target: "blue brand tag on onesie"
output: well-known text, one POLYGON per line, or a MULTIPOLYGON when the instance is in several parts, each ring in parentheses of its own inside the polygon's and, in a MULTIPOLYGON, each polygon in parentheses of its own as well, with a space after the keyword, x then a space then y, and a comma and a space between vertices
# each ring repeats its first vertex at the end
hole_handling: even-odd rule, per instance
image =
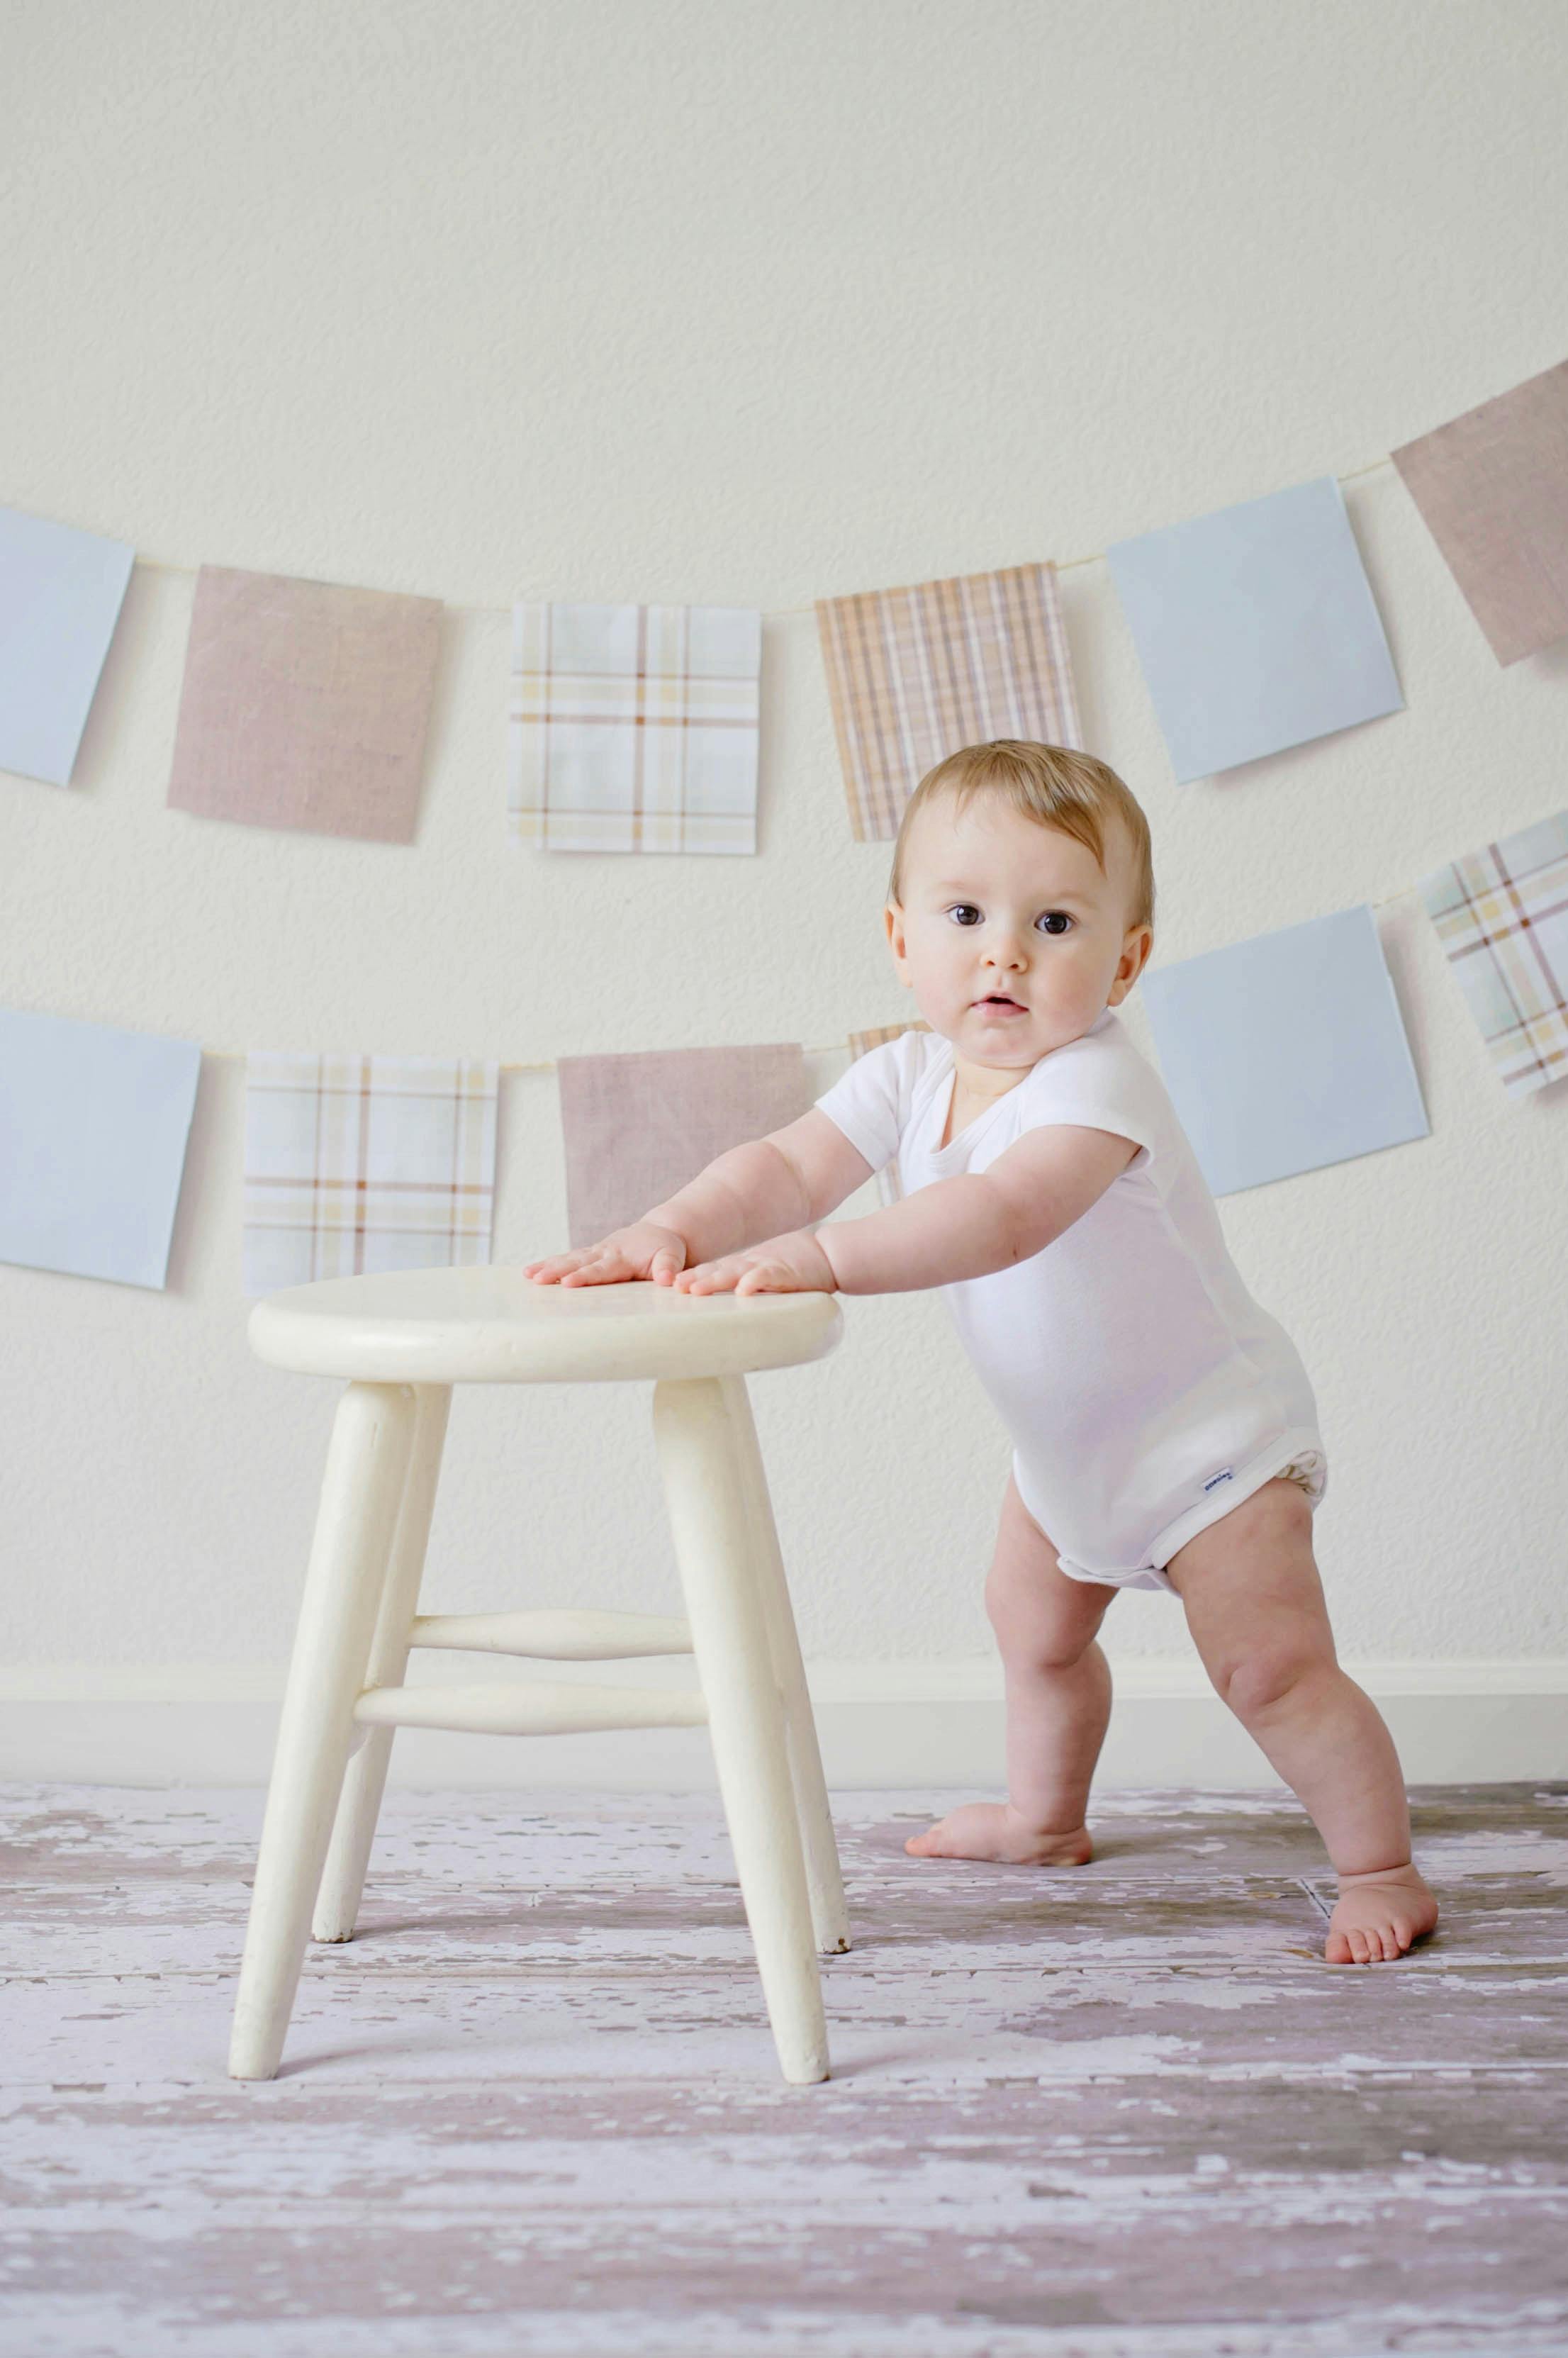
POLYGON ((1233 1468, 1227 1467, 1218 1472, 1204 1484, 1203 1487, 1206 1494, 1223 1482, 1233 1478, 1233 1468))

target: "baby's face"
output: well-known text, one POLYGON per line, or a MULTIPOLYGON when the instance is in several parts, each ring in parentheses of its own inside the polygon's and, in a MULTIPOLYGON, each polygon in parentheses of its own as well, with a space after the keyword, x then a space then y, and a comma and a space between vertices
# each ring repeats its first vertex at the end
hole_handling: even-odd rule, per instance
POLYGON ((887 930, 895 962, 927 1022, 975 1065, 1027 1068, 1051 1050, 1080 1036, 1131 988, 1152 948, 1152 931, 1125 923, 1130 901, 1130 851, 1119 819, 1108 828, 1108 872, 1103 874, 1091 851, 1070 836, 1026 818, 1000 801, 976 795, 959 817, 952 796, 939 795, 918 813, 905 848, 903 905, 886 909, 887 930))

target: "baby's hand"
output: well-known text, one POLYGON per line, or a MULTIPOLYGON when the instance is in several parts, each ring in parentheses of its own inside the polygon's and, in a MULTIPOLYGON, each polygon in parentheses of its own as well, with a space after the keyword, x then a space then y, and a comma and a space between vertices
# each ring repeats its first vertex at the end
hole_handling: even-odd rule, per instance
POLYGON ((812 1231, 789 1232, 734 1254, 683 1271, 673 1280, 676 1290, 700 1293, 731 1290, 739 1296, 762 1292, 837 1291, 837 1281, 825 1253, 812 1231))
POLYGON ((536 1282, 566 1285, 623 1282, 644 1279, 668 1286, 687 1263, 687 1244, 678 1233, 644 1219, 615 1231, 597 1244, 523 1264, 523 1273, 536 1282))

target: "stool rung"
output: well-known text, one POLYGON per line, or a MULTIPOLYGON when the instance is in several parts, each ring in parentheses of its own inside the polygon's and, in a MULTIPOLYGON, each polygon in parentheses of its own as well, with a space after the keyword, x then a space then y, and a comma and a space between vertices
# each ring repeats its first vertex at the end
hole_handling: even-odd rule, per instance
POLYGON ((416 1617, 409 1643, 418 1647, 482 1651, 554 1660, 618 1660, 691 1652, 689 1625, 682 1618, 605 1612, 556 1610, 492 1614, 416 1617))
POLYGON ((355 1721, 373 1725, 416 1726, 493 1734, 542 1735, 614 1729, 705 1725, 708 1716, 704 1698, 697 1690, 531 1682, 525 1683, 366 1688, 354 1705, 355 1721))

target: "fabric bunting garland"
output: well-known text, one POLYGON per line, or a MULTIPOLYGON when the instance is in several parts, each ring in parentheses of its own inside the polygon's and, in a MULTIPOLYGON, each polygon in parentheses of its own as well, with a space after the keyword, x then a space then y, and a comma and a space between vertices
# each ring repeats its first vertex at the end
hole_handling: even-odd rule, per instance
MULTIPOLYGON (((407 845, 415 837, 443 611, 440 600, 203 565, 198 571, 167 802, 201 817, 407 845)), ((755 853, 762 614, 747 607, 514 603, 506 824, 515 839, 552 851, 755 853)), ((1114 545, 1108 556, 1178 780, 1204 776, 1400 709, 1403 701, 1336 478, 1324 477, 1114 545)), ((1370 906, 1362 904, 1144 973, 1141 984, 1164 1077, 1217 1195, 1427 1136, 1426 1114, 1370 906)), ((254 1052, 247 1064, 243 1271, 251 1294, 329 1276, 483 1261, 492 1252, 499 1073, 486 1060, 254 1052)), ((1003 735, 1083 746, 1055 565, 1044 562, 816 601, 815 610, 854 839, 891 841, 918 777, 951 751, 1003 735)), ((159 1288, 167 1275, 202 1051, 199 1043, 0 1007, 0 1261, 159 1288)), ((1568 636, 1568 361, 1395 449, 1391 460, 1501 664, 1568 636)), ((589 1242, 674 1191, 725 1149, 787 1125, 814 1101, 798 1044, 558 1058, 571 1243, 589 1242)), ((1504 1090, 1517 1098, 1568 1076, 1568 811, 1559 811, 1436 869, 1416 887, 1504 1090)), ((0 768, 69 785, 136 558, 129 545, 0 507, 0 768)), ((912 1025, 850 1032, 857 1055, 912 1025)), ((893 1169, 878 1175, 882 1202, 898 1200, 893 1169)))

